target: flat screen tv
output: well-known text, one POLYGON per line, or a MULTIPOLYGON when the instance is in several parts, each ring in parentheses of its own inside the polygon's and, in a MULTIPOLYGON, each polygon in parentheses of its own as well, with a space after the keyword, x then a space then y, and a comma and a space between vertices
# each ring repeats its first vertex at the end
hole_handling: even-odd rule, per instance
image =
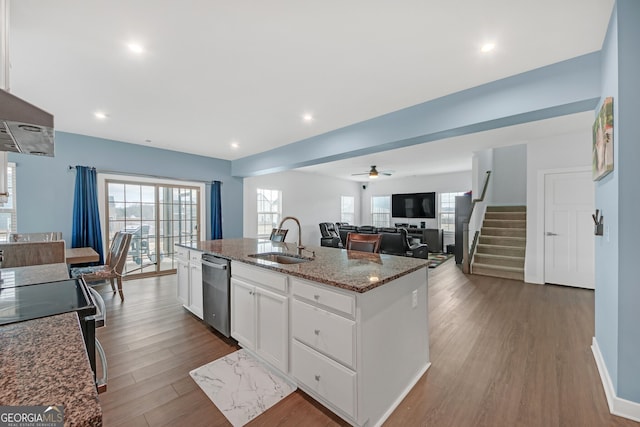
POLYGON ((430 192, 428 193, 394 194, 392 194, 392 217, 399 218, 436 218, 436 192, 430 192))

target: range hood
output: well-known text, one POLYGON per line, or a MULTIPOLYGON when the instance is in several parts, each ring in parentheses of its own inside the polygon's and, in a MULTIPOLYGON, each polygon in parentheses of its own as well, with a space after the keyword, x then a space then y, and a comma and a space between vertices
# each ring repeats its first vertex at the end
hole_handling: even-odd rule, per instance
POLYGON ((0 151, 5 151, 54 157, 54 130, 53 115, 19 98, 4 90, 0 89, 0 151))

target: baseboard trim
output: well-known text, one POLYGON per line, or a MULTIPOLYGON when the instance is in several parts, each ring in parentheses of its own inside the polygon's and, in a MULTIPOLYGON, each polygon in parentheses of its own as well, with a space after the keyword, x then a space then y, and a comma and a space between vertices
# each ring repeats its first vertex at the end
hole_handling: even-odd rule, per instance
POLYGON ((428 362, 417 374, 393 403, 388 409, 376 422, 372 427, 380 427, 394 411, 413 388, 428 369, 431 365, 431 362, 428 362))
POLYGON ((599 372, 609 408, 611 414, 626 418, 640 422, 640 403, 633 402, 622 398, 617 397, 609 374, 605 364, 597 341, 595 337, 593 337, 591 349, 599 372))

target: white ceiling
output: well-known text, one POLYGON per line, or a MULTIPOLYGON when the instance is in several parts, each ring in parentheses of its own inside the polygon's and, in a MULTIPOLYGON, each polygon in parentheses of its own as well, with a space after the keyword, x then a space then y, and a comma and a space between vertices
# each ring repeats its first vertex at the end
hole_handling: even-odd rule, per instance
MULTIPOLYGON (((13 0, 10 5, 11 92, 55 114, 56 130, 88 135, 231 160, 261 152, 444 95, 600 49, 614 0, 541 0, 528 2, 508 0, 391 1, 351 0, 303 1, 135 0, 13 0), (145 45, 145 52, 137 57, 125 47, 131 40, 145 45), (489 40, 498 45, 491 54, 480 54, 479 47, 489 40), (304 123, 301 117, 306 111, 315 115, 312 123, 304 123), (102 121, 92 116, 99 109, 110 116, 102 121), (241 145, 237 150, 230 147, 232 140, 241 145)), ((349 170, 367 170, 372 163, 383 169, 408 171, 407 162, 392 161, 382 154, 349 161, 349 170)), ((452 161, 456 151, 441 146, 441 155, 452 161)), ((458 169, 468 160, 459 159, 458 169)), ((428 143, 431 148, 444 143, 428 143)))

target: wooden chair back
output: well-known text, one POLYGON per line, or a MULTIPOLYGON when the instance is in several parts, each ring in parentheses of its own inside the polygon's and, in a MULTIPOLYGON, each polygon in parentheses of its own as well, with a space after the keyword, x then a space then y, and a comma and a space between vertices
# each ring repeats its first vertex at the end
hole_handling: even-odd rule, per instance
POLYGON ((378 253, 380 248, 381 236, 380 234, 368 234, 352 233, 348 233, 347 235, 345 247, 348 250, 353 250, 374 253, 378 253))
POLYGON ((0 250, 2 250, 4 259, 2 265, 3 268, 21 267, 35 265, 61 263, 65 263, 65 243, 62 239, 58 241, 36 242, 18 242, 4 243, 0 244, 0 250))

